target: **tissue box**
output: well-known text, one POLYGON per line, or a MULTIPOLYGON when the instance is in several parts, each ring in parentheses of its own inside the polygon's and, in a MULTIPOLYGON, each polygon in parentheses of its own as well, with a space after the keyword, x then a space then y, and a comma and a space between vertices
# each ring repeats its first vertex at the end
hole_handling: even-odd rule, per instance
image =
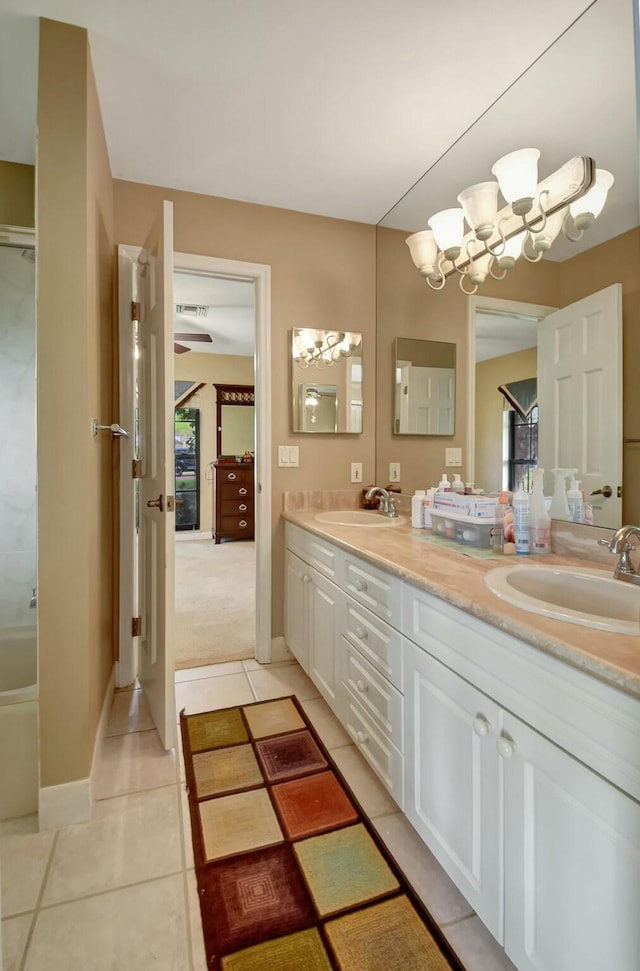
POLYGON ((436 509, 430 508, 433 534, 450 539, 458 543, 481 549, 490 549, 492 544, 492 532, 496 522, 495 517, 477 516, 471 516, 451 510, 436 509))
POLYGON ((498 500, 497 497, 458 494, 451 492, 436 492, 433 504, 436 509, 450 510, 454 512, 474 517, 491 518, 495 516, 495 507, 498 500))

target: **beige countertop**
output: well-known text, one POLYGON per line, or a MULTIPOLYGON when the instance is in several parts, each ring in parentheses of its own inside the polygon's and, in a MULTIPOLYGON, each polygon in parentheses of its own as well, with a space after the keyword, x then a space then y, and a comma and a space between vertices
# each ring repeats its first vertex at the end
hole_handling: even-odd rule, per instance
MULTIPOLYGON (((472 615, 597 678, 640 699, 640 637, 610 633, 547 618, 515 607, 499 599, 485 585, 484 578, 488 571, 511 561, 512 557, 481 560, 431 544, 406 522, 388 528, 372 529, 331 525, 315 520, 316 509, 282 513, 285 519, 333 542, 338 546, 472 615)), ((536 564, 591 566, 601 569, 603 564, 552 554, 535 558, 536 564)))

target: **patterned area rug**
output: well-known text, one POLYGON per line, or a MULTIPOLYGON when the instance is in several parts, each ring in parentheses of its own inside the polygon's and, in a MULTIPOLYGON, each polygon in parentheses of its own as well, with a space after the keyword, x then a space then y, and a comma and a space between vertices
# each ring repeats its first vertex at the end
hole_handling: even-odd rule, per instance
POLYGON ((386 851, 294 697, 180 717, 205 947, 209 969, 220 971, 440 971, 464 971, 435 925, 386 851))

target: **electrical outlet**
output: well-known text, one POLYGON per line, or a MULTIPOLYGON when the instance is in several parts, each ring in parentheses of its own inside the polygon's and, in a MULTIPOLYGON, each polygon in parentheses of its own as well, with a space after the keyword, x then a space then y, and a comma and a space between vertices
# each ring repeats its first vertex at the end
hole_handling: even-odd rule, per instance
POLYGON ((445 467, 462 467, 462 448, 445 448, 445 467))
POLYGON ((389 464, 389 481, 393 483, 400 483, 400 463, 393 462, 389 464))
POLYGON ((351 463, 351 483, 358 483, 362 482, 363 472, 362 467, 362 463, 351 463))

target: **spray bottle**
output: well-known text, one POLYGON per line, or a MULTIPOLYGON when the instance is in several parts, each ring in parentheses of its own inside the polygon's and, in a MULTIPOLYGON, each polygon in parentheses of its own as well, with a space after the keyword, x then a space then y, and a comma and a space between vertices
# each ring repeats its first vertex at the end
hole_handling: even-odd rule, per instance
POLYGON ((554 491, 550 511, 551 518, 567 521, 571 521, 571 515, 568 504, 566 489, 566 476, 577 473, 577 469, 570 469, 558 468, 552 470, 554 477, 554 491))
POLYGON ((576 480, 573 474, 567 494, 568 505, 572 521, 575 523, 585 523, 585 515, 583 495, 580 489, 580 480, 576 480))
POLYGON ((530 522, 529 495, 525 490, 522 482, 520 482, 517 490, 514 494, 512 503, 513 509, 516 554, 528 555, 530 551, 530 522))
POLYGON ((535 554, 547 554, 551 552, 550 531, 550 517, 545 504, 543 489, 544 469, 538 467, 533 473, 533 485, 530 500, 530 553, 535 554))

